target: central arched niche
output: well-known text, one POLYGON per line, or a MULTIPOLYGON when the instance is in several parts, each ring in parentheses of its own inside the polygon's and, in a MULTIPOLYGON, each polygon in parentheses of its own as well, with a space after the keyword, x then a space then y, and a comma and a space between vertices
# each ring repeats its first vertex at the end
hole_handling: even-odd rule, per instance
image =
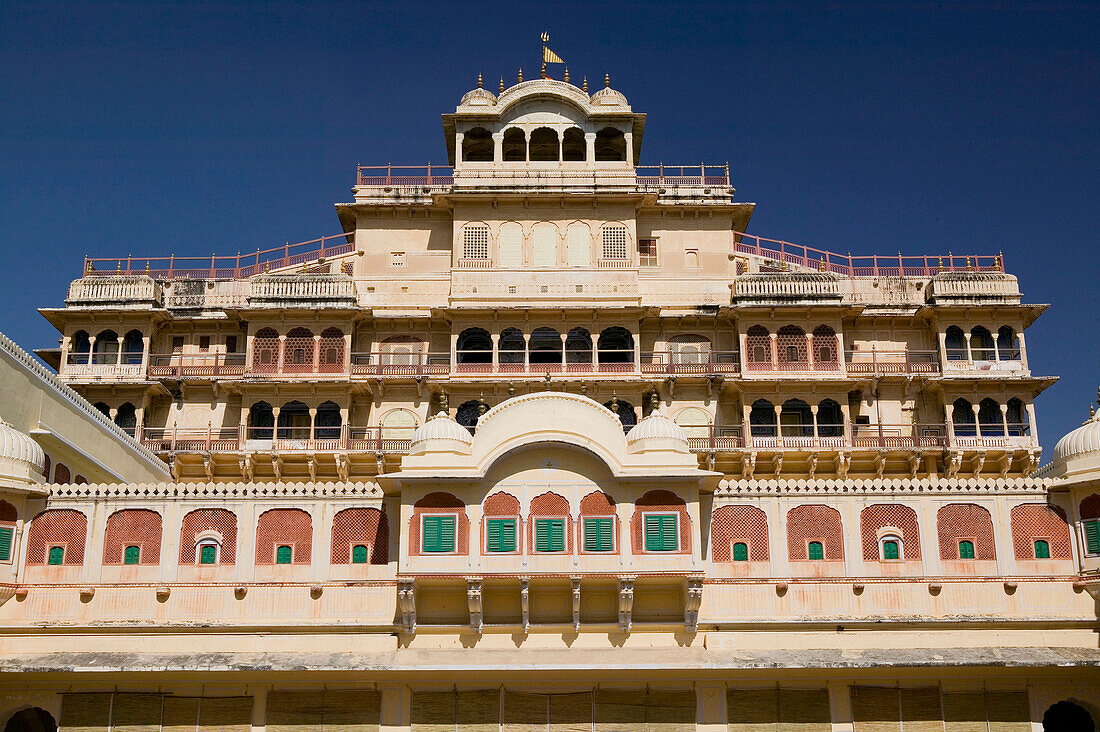
MULTIPOLYGON (((526 486, 530 496, 549 487, 558 487, 571 492, 575 486, 584 491, 583 495, 592 489, 600 488, 610 493, 615 481, 607 465, 598 456, 578 446, 559 442, 542 442, 520 446, 497 458, 487 472, 484 483, 486 496, 497 489, 520 488, 526 486)), ((562 494, 573 503, 572 494, 567 492, 562 494)), ((570 508, 575 512, 576 506, 570 508)))

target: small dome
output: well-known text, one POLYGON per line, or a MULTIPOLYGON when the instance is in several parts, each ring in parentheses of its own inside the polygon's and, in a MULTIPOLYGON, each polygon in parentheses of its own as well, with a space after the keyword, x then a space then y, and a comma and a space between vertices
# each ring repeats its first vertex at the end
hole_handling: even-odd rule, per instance
POLYGON ((467 445, 472 444, 472 436, 468 429, 460 425, 445 412, 441 411, 429 419, 414 432, 412 439, 412 446, 415 447, 428 440, 444 440, 457 441, 467 445))
POLYGON ((459 106, 492 106, 496 104, 498 98, 493 93, 483 88, 478 87, 469 91, 462 96, 459 106))
POLYGON ((1100 452, 1100 412, 1097 412, 1081 426, 1071 431, 1061 438, 1054 447, 1053 456, 1054 461, 1063 461, 1089 453, 1100 452))
POLYGON ((28 435, 17 430, 7 423, 0 420, 0 477, 5 477, 40 482, 45 468, 45 455, 40 445, 28 435))
POLYGON ((686 434, 681 427, 664 415, 663 410, 655 409, 645 418, 630 430, 626 437, 627 444, 631 445, 641 440, 652 439, 666 439, 677 440, 686 442, 687 438, 686 434))
POLYGON ((592 104, 603 106, 615 106, 628 107, 629 105, 625 95, 607 86, 597 91, 591 98, 592 104))

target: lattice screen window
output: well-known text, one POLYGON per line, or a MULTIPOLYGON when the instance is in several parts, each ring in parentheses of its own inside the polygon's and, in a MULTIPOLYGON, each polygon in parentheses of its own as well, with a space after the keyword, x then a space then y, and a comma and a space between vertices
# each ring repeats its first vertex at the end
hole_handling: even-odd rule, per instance
POLYGON ((653 238, 638 240, 639 265, 645 267, 654 267, 658 265, 658 256, 657 239, 653 238))
POLYGON ((615 225, 602 227, 601 234, 602 257, 605 259, 614 259, 621 260, 627 258, 627 231, 625 226, 615 225))
POLYGON ((466 226, 463 230, 463 258, 468 259, 489 259, 489 229, 488 225, 474 224, 466 226))

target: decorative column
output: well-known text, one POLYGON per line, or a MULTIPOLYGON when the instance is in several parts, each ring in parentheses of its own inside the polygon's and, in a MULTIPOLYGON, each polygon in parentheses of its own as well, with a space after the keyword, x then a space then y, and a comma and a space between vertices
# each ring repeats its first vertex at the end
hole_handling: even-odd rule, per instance
POLYGON ((523 334, 524 342, 524 373, 530 372, 530 352, 529 347, 530 337, 530 333, 526 332, 523 334))
POLYGON ((86 361, 86 365, 91 365, 94 363, 95 345, 97 340, 97 336, 93 335, 89 335, 89 348, 87 357, 86 361))
POLYGON ((497 132, 492 134, 493 146, 493 160, 496 164, 503 161, 502 145, 504 134, 503 132, 497 132))
POLYGON ((771 355, 771 370, 778 370, 778 358, 777 333, 770 333, 769 336, 771 355))
POLYGON ((1019 349, 1021 366, 1025 371, 1029 371, 1025 342, 1024 333, 1022 332, 1017 333, 1018 347, 1019 349))
POLYGON ((1001 418, 1003 431, 1003 435, 1006 439, 1009 435, 1009 430, 1007 420, 1007 404, 1003 402, 1000 406, 1001 418))
POLYGON ((116 356, 116 366, 121 366, 123 362, 123 358, 124 338, 121 334, 116 338, 118 346, 116 356))
POLYGON ((781 405, 775 405, 773 408, 775 413, 776 435, 778 439, 778 444, 781 448, 783 445, 783 437, 781 419, 781 413, 782 409, 781 405))
POLYGON ((562 344, 561 356, 561 360, 562 374, 566 373, 567 369, 567 361, 566 342, 568 335, 567 333, 561 333, 560 336, 562 344))
POLYGON ((809 370, 814 370, 813 338, 812 333, 806 333, 807 349, 807 362, 809 370))
POLYGON ((595 149, 596 133, 592 132, 585 132, 585 161, 591 165, 595 160, 595 149))
POLYGON ((315 437, 315 422, 317 411, 317 407, 310 407, 308 410, 310 422, 309 427, 309 444, 312 449, 315 437))
POLYGON ((1038 444, 1037 427, 1033 401, 1030 400, 1025 403, 1025 407, 1028 417, 1028 423, 1030 434, 1031 442, 1034 446, 1038 444))
POLYGON ((819 436, 818 421, 818 412, 819 408, 818 405, 811 405, 810 408, 812 418, 813 432, 814 444, 817 445, 819 436))
POLYGON ((944 410, 946 421, 947 433, 949 444, 954 444, 955 438, 953 416, 953 407, 945 401, 944 404, 944 410))
POLYGON ((143 335, 143 347, 141 365, 141 373, 144 375, 148 373, 150 355, 151 337, 150 335, 143 335))
POLYGON ((278 342, 277 373, 283 373, 286 335, 281 333, 278 337, 278 342))
POLYGON ((982 437, 982 433, 981 426, 979 418, 979 410, 980 408, 978 404, 972 404, 971 408, 974 415, 974 423, 975 427, 976 435, 979 439, 982 437))
POLYGON ((492 359, 491 366, 493 374, 499 372, 499 347, 500 333, 491 333, 490 336, 492 343, 492 359))
POLYGON ((972 365, 974 360, 973 357, 971 345, 971 339, 972 337, 970 332, 963 332, 966 349, 967 362, 972 365))
POLYGON ((312 362, 313 366, 312 370, 315 374, 319 372, 319 342, 321 337, 318 333, 313 336, 313 355, 312 362))
POLYGON ((273 419, 272 436, 273 441, 278 439, 278 430, 279 418, 281 410, 281 407, 273 405, 272 410, 273 419))
POLYGON ((632 140, 632 132, 624 133, 625 148, 626 146, 625 155, 626 163, 633 168, 634 164, 634 154, 632 140))

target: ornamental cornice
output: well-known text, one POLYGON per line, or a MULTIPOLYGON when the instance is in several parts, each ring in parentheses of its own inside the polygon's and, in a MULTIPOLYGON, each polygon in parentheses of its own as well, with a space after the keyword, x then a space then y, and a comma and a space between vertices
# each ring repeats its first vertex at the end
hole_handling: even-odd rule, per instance
POLYGON ((1036 478, 995 478, 989 479, 924 477, 915 479, 907 478, 863 479, 859 478, 844 480, 829 479, 813 480, 802 479, 788 480, 767 479, 741 480, 722 480, 714 492, 716 498, 747 496, 826 495, 916 495, 920 494, 969 495, 1045 495, 1049 489, 1050 481, 1036 478))
POLYGON ((105 499, 125 500, 174 499, 178 500, 292 498, 383 498, 383 492, 377 483, 342 483, 338 482, 316 483, 309 482, 287 483, 228 483, 187 483, 82 484, 52 485, 48 497, 50 501, 105 499))
POLYGON ((546 391, 513 397, 493 407, 478 419, 478 425, 479 429, 502 413, 517 406, 537 401, 571 401, 585 406, 603 414, 617 425, 620 424, 618 417, 609 409, 589 397, 565 392, 547 392, 546 391))

